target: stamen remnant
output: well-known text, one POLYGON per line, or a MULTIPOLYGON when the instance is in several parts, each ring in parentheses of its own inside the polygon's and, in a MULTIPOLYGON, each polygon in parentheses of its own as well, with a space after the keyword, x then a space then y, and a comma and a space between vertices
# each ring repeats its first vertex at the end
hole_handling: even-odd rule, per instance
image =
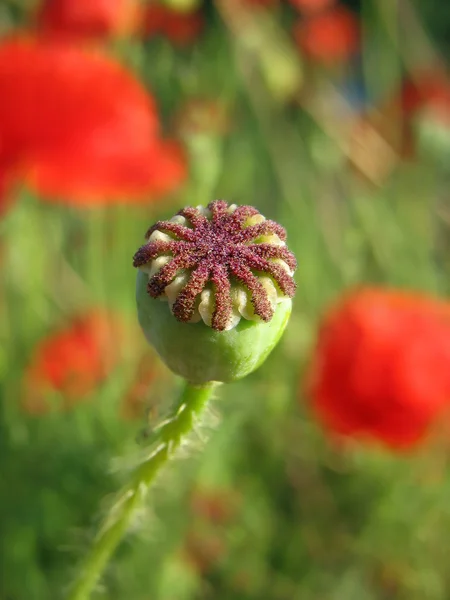
POLYGON ((294 296, 296 287, 292 275, 296 267, 296 258, 285 246, 286 232, 279 224, 264 218, 254 207, 229 205, 224 200, 215 200, 206 207, 186 207, 170 220, 158 222, 149 229, 146 235, 147 242, 135 253, 133 265, 149 274, 148 293, 153 298, 165 297, 169 300, 173 314, 180 322, 195 322, 201 319, 215 330, 222 331, 234 328, 242 317, 270 322, 278 303, 294 296), (179 282, 180 286, 175 298, 172 294, 179 282), (165 290, 169 285, 171 293, 165 290))

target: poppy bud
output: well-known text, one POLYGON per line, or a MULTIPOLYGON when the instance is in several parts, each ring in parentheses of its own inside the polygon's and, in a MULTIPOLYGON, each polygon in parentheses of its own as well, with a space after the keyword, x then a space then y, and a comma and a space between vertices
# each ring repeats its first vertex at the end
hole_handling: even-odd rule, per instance
POLYGON ((295 291, 295 285, 292 275, 296 267, 295 256, 286 248, 286 231, 275 222, 265 219, 254 207, 231 205, 217 199, 206 207, 186 207, 169 221, 159 221, 148 230, 146 237, 147 241, 134 255, 134 266, 139 268, 137 280, 137 301, 139 321, 146 337, 169 367, 192 383, 204 383, 210 381, 228 382, 242 378, 260 366, 279 340, 287 324, 295 291))

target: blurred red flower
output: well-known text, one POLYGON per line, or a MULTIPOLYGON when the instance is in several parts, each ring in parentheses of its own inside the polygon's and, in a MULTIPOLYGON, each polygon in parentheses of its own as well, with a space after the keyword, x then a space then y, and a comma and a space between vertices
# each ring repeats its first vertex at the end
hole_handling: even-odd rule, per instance
POLYGON ((149 4, 145 9, 142 28, 143 34, 148 37, 151 37, 159 35, 165 37, 175 45, 182 46, 188 45, 196 40, 202 32, 204 27, 204 18, 202 13, 198 10, 191 12, 182 12, 174 10, 162 4, 149 4))
POLYGON ((294 28, 294 37, 299 47, 311 60, 328 65, 332 65, 347 60, 358 50, 360 39, 360 29, 357 17, 344 6, 336 6, 325 12, 313 15, 299 21, 294 28))
POLYGON ((171 191, 181 183, 186 174, 185 158, 181 148, 174 142, 166 142, 160 138, 158 117, 154 102, 141 85, 119 64, 97 52, 54 41, 43 41, 22 38, 4 41, 0 46, 0 163, 7 173, 19 174, 29 186, 45 197, 76 205, 103 204, 114 200, 141 201, 171 191))
MULTIPOLYGON (((441 154, 445 163, 447 162, 449 143, 448 132, 450 128, 450 80, 447 73, 443 69, 437 68, 432 68, 418 73, 403 83, 400 94, 400 108, 403 112, 405 135, 416 142, 419 135, 420 125, 425 126, 428 131, 428 143, 434 139, 434 144, 427 146, 425 151, 429 156, 433 151, 433 146, 441 154)), ((392 99, 391 104, 398 107, 399 103, 398 96, 392 99)))
POLYGON ((117 363, 119 358, 119 349, 120 327, 117 318, 100 311, 94 311, 75 319, 66 327, 41 340, 34 349, 26 375, 24 409, 31 414, 46 412, 48 408, 48 392, 59 391, 64 397, 64 407, 69 408, 91 393, 101 381, 105 379, 117 363))
POLYGON ((336 3, 337 0, 288 0, 292 5, 304 14, 311 14, 315 13, 320 12, 331 6, 336 3))
POLYGON ((435 106, 437 109, 440 105, 449 115, 450 111, 450 80, 445 72, 438 68, 423 71, 415 74, 415 76, 408 79, 403 83, 400 94, 400 105, 404 113, 409 116, 426 106, 435 106))
POLYGON ((40 31, 46 34, 68 36, 72 38, 82 38, 93 39, 126 34, 130 32, 135 28, 138 17, 138 0, 44 0, 37 12, 37 23, 40 31))
POLYGON ((414 446, 424 438, 430 427, 449 405, 450 397, 450 305, 412 293, 367 288, 353 293, 341 300, 329 310, 321 326, 313 359, 309 391, 314 408, 325 427, 331 432, 345 436, 376 440, 394 449, 405 450, 414 446))

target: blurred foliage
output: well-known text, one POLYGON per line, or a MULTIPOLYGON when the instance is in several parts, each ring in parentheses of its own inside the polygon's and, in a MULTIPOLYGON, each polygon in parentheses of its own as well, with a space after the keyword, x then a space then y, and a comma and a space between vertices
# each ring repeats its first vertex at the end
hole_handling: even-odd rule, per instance
MULTIPOLYGON (((277 48, 278 36, 288 45, 293 10, 255 27, 250 42, 223 2, 204 6, 207 22, 203 35, 190 46, 177 48, 164 39, 125 39, 110 44, 109 50, 134 71, 155 96, 167 130, 178 131, 175 116, 195 99, 206 99, 227 113, 226 128, 188 131, 186 142, 192 156, 191 179, 177 196, 141 207, 117 206, 83 211, 42 202, 24 190, 0 222, 0 251, 3 282, 0 291, 0 600, 61 599, 88 542, 102 502, 121 482, 127 459, 136 455, 140 432, 159 419, 179 384, 146 350, 138 332, 123 348, 121 364, 81 402, 68 411, 57 394, 39 414, 27 413, 23 380, 35 345, 89 306, 106 307, 134 323, 134 272, 130 263, 148 225, 183 205, 205 203, 216 197, 253 205, 288 228, 289 243, 299 261, 295 310, 285 338, 263 368, 240 383, 222 387, 216 408, 222 416, 203 449, 194 449, 165 476, 104 577, 95 598, 145 600, 229 599, 312 600, 444 600, 450 597, 450 582, 446 552, 450 512, 449 446, 445 431, 412 457, 397 457, 376 449, 343 446, 325 438, 313 419, 302 389, 317 320, 327 303, 345 288, 367 281, 425 290, 444 296, 450 293, 450 215, 448 189, 448 151, 436 161, 428 151, 404 160, 392 145, 370 146, 357 139, 355 154, 367 158, 370 177, 352 164, 347 136, 365 110, 339 104, 349 89, 369 89, 369 104, 380 102, 406 69, 414 69, 409 60, 410 32, 391 7, 406 8, 407 20, 446 61, 450 8, 437 0, 416 3, 375 0, 357 3, 367 32, 360 58, 331 71, 308 63, 294 53, 300 89, 288 98, 279 93, 277 74, 288 54, 261 54, 261 48, 277 48), (131 414, 122 407, 145 364, 155 377, 137 390, 131 414), (392 25, 399 34, 393 39, 388 33, 392 25)), ((3 20, 22 24, 27 18, 25 3, 9 1, 1 7, 3 20)))

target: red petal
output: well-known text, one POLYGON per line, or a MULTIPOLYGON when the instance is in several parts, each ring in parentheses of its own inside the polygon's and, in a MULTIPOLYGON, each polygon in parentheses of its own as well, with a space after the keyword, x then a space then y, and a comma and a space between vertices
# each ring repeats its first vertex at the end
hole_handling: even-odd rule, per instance
POLYGON ((45 0, 39 10, 37 17, 39 29, 46 34, 68 36, 78 38, 96 38, 110 35, 126 33, 132 29, 136 21, 138 4, 135 0, 45 0))
POLYGON ((322 324, 313 361, 311 393, 314 407, 320 419, 329 431, 346 436, 375 439, 394 449, 408 449, 421 441, 448 405, 450 397, 450 306, 442 302, 409 293, 377 289, 364 289, 350 295, 332 308, 322 324))
POLYGON ((119 350, 122 337, 121 323, 117 316, 100 311, 93 311, 73 320, 69 325, 41 340, 35 348, 27 373, 25 382, 26 394, 23 407, 30 412, 42 412, 48 409, 45 399, 46 393, 50 390, 58 390, 64 396, 66 408, 90 393, 111 371, 120 358, 119 350))
POLYGON ((177 143, 160 141, 146 148, 141 152, 124 157, 120 154, 109 154, 107 158, 101 153, 96 157, 92 154, 67 161, 65 156, 51 156, 36 162, 26 175, 26 182, 41 195, 65 203, 80 205, 100 205, 114 201, 127 202, 144 202, 173 191, 183 182, 187 173, 187 165, 183 151, 177 143))
POLYGON ((347 59, 358 50, 359 44, 360 30, 358 20, 351 11, 342 6, 338 6, 327 11, 310 17, 301 21, 295 26, 294 35, 298 45, 311 58, 319 62, 333 64, 347 59))
POLYGON ((0 47, 0 138, 3 142, 3 152, 9 161, 26 165, 29 183, 44 193, 68 198, 74 202, 89 202, 91 198, 125 197, 167 190, 178 184, 186 169, 178 151, 174 154, 173 145, 167 146, 158 139, 159 124, 154 102, 139 83, 120 65, 96 52, 55 41, 45 42, 29 39, 17 39, 4 42, 0 47))
POLYGON ((204 19, 201 11, 196 11, 188 13, 181 13, 162 5, 150 5, 146 9, 144 18, 143 33, 150 37, 154 35, 164 35, 175 44, 180 45, 185 45, 193 42, 202 32, 204 25, 204 19))

